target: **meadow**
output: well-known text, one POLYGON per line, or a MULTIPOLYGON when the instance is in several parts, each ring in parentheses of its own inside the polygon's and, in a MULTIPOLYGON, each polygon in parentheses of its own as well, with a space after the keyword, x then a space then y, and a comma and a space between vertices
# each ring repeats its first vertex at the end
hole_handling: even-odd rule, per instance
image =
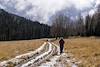
MULTIPOLYGON (((75 56, 76 60, 80 61, 82 63, 78 65, 80 66, 78 67, 100 67, 100 38, 92 37, 87 37, 89 38, 85 37, 82 37, 84 38, 80 37, 78 38, 74 38, 64 39, 65 41, 65 48, 64 52, 69 53, 71 53, 73 56, 74 58, 75 56)), ((59 40, 54 43, 58 44, 58 42, 59 40)))
MULTIPOLYGON (((79 67, 100 67, 100 38, 94 37, 70 37, 72 38, 64 39, 65 41, 65 45, 64 52, 67 53, 74 55, 72 57, 76 58, 76 60, 81 62, 79 65, 79 67)), ((14 41, 7 41, 3 42, 5 41, 0 42, 0 61, 6 60, 14 57, 18 55, 26 53, 30 51, 33 51, 43 44, 44 40, 45 39, 37 39, 35 40, 30 40, 14 41)), ((59 40, 57 40, 53 43, 57 43, 55 44, 59 45, 59 40)))
POLYGON ((8 60, 9 59, 21 54, 28 53, 29 51, 33 51, 43 44, 44 41, 40 39, 36 39, 38 40, 29 40, 15 41, 1 41, 0 44, 0 61, 8 60))

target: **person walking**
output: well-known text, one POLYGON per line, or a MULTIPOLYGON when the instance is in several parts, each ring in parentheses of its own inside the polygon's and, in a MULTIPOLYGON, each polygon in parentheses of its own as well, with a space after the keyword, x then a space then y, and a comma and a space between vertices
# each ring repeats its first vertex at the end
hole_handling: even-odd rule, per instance
POLYGON ((59 42, 60 46, 60 54, 62 54, 63 53, 64 45, 65 42, 62 37, 59 42))

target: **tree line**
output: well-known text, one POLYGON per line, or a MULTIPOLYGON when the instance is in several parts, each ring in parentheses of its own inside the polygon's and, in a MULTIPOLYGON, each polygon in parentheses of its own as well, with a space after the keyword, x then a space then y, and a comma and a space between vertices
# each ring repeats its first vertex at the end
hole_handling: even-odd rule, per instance
POLYGON ((100 6, 99 4, 97 11, 96 10, 95 14, 91 15, 87 15, 84 19, 80 14, 76 20, 71 20, 69 17, 65 16, 67 15, 61 12, 56 13, 54 17, 52 18, 51 22, 53 22, 52 26, 51 27, 51 33, 50 34, 54 37, 61 37, 76 36, 100 36, 100 6))
POLYGON ((73 20, 66 16, 67 15, 63 12, 59 12, 57 13, 53 16, 51 17, 53 18, 50 18, 52 24, 51 26, 44 24, 42 24, 37 21, 32 21, 23 17, 22 17, 9 13, 6 11, 2 9, 0 9, 0 40, 17 40, 36 39, 41 38, 56 37, 66 37, 66 38, 70 36, 100 36, 100 6, 99 4, 97 11, 96 10, 95 14, 91 15, 87 15, 84 19, 80 14, 76 20, 73 20))
POLYGON ((9 13, 2 9, 0 9, 0 40, 18 40, 29 39, 33 39, 40 38, 49 37, 50 30, 50 26, 49 26, 45 24, 41 24, 37 21, 34 21, 34 22, 28 19, 26 19, 23 17, 22 17, 9 13))

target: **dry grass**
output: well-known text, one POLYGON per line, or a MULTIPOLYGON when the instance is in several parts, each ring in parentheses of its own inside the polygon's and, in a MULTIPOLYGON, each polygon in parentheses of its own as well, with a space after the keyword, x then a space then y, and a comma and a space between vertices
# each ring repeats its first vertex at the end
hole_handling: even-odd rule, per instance
MULTIPOLYGON (((91 38, 75 38, 65 39, 65 52, 68 53, 72 53, 77 60, 82 61, 82 62, 79 67, 100 67, 100 39, 98 38, 93 37, 91 38)), ((29 51, 35 50, 37 48, 41 45, 44 41, 43 42, 44 39, 40 40, 36 40, 20 41, 12 41, 4 42, 0 42, 0 61, 8 59, 16 56, 17 55, 21 54, 26 53, 29 51)), ((58 44, 58 41, 54 42, 58 44)))
POLYGON ((32 51, 39 47, 39 46, 43 44, 43 40, 39 39, 40 40, 30 40, 16 41, 10 41, 0 42, 0 61, 6 60, 16 56, 20 54, 26 53, 30 51, 32 51))
MULTIPOLYGON (((79 67, 100 67, 100 39, 99 38, 95 38, 93 37, 91 38, 77 38, 65 39, 65 52, 69 53, 67 52, 69 52, 73 54, 75 58, 78 58, 76 59, 82 61, 82 62, 79 67)), ((55 42, 58 43, 58 41, 55 42)))

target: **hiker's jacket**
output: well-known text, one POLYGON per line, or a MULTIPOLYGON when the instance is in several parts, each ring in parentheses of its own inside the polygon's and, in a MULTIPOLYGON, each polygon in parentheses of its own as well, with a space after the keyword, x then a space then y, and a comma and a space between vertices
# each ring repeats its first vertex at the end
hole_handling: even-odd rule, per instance
POLYGON ((59 42, 60 45, 63 45, 65 43, 63 39, 62 38, 59 42))

